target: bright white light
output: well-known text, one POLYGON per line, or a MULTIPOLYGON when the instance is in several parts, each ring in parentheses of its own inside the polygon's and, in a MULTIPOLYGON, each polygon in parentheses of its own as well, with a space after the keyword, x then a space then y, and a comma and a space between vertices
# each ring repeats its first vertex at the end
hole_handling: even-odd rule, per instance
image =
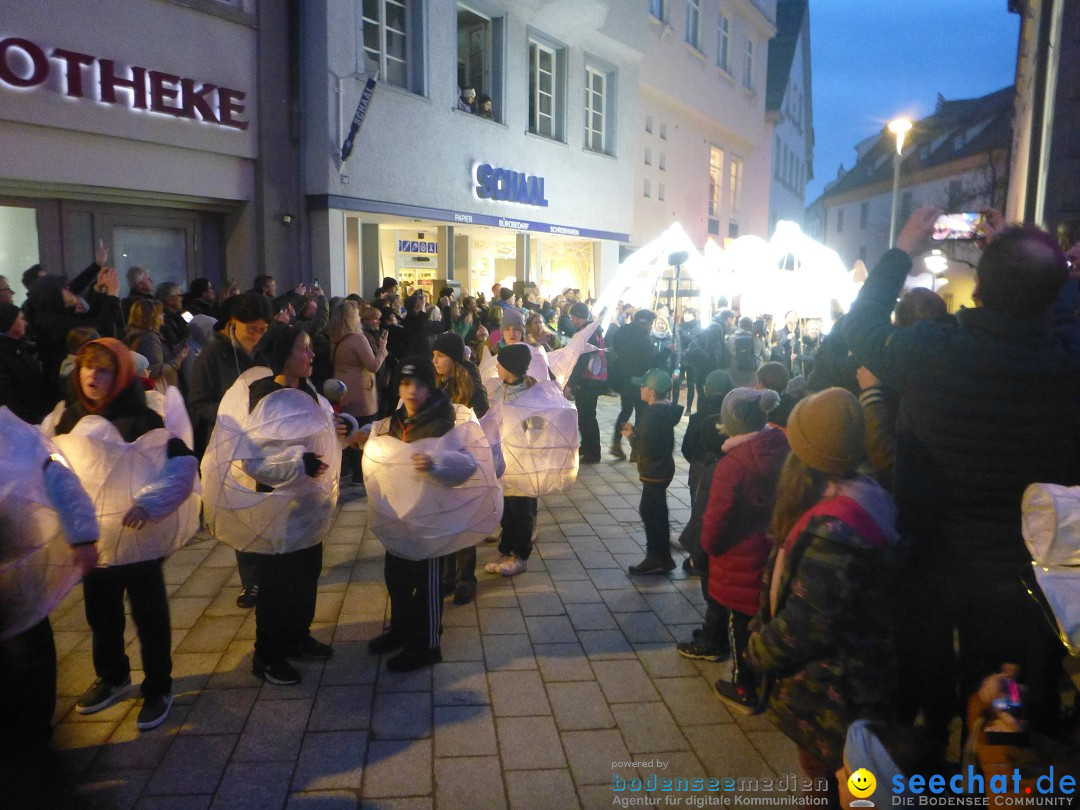
POLYGON ((901 155, 906 134, 912 129, 912 122, 906 118, 896 118, 888 124, 888 130, 896 136, 896 142, 897 154, 901 155))
POLYGON ((939 275, 945 273, 948 269, 948 259, 942 254, 940 250, 935 250, 930 254, 925 257, 924 262, 926 269, 935 275, 939 275))

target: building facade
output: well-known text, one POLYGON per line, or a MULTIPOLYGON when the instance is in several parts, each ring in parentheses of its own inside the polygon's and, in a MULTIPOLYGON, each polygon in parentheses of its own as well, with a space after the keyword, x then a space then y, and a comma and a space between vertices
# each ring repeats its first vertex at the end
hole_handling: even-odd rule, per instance
POLYGON ((148 267, 155 281, 186 282, 201 275, 217 282, 232 275, 243 287, 263 271, 299 282, 303 255, 302 232, 284 222, 299 211, 299 147, 289 81, 292 47, 287 5, 243 0, 92 0, 76 3, 53 0, 16 0, 5 5, 0 43, 0 264, 22 300, 19 278, 26 268, 39 262, 48 272, 79 272, 92 258, 95 246, 103 240, 121 273, 135 263, 148 267), (259 160, 263 154, 274 154, 274 162, 259 160))
POLYGON ((787 220, 804 226, 806 184, 813 179, 814 138, 812 97, 809 0, 779 0, 777 4, 777 35, 769 42, 768 83, 766 97, 766 117, 773 144, 771 185, 769 199, 769 236, 773 233, 778 221, 787 220))
MULTIPOLYGON (((1009 176, 1009 146, 1011 141, 1014 91, 1011 86, 979 98, 949 101, 939 97, 935 114, 914 122, 903 150, 897 206, 897 230, 919 206, 931 205, 948 212, 976 211, 987 206, 1004 209, 1009 176)), ((808 208, 807 232, 838 252, 843 262, 850 267, 860 260, 868 266, 877 261, 889 246, 895 147, 895 136, 885 129, 856 146, 856 164, 827 186, 822 196, 808 208)), ((969 257, 961 243, 940 248, 949 268, 938 262, 942 278, 957 277, 951 308, 970 302, 970 282, 958 280, 969 257)))

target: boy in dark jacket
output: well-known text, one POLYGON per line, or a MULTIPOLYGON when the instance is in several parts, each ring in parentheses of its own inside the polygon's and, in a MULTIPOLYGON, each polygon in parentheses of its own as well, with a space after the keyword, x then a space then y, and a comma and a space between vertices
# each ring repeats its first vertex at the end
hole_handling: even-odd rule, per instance
POLYGON ((642 494, 639 508, 646 535, 646 556, 640 564, 629 568, 630 574, 656 574, 669 572, 676 567, 671 554, 666 490, 674 475, 674 427, 681 418, 684 407, 672 404, 669 398, 673 385, 671 376, 660 368, 647 371, 643 377, 632 378, 631 382, 639 386, 641 398, 648 405, 642 412, 636 425, 624 424, 620 433, 628 438, 632 449, 636 453, 639 478, 642 483, 642 494))

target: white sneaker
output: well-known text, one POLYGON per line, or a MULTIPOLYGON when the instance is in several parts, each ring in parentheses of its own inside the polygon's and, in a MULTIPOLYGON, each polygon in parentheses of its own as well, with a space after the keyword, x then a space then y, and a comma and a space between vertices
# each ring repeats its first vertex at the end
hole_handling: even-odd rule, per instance
POLYGON ((527 569, 527 561, 513 556, 499 566, 498 571, 501 575, 509 577, 525 572, 527 569))
POLYGON ((514 558, 512 555, 505 555, 500 553, 494 561, 489 563, 484 566, 484 570, 488 573, 500 573, 501 566, 514 558))

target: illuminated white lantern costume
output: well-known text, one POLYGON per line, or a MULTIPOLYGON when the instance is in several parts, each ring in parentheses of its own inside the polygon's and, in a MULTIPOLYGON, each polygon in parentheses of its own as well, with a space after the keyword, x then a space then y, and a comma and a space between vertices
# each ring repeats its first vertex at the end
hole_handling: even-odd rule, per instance
POLYGON ((336 438, 332 407, 324 397, 315 398, 292 388, 267 394, 249 414, 250 385, 273 374, 269 368, 258 366, 243 372, 219 404, 217 421, 202 462, 205 497, 204 518, 208 529, 215 537, 238 550, 267 554, 280 554, 302 549, 321 542, 331 527, 339 490, 341 448, 336 438), (330 469, 317 479, 297 473, 298 463, 305 452, 318 454, 330 469), (255 476, 265 483, 273 482, 273 491, 260 491, 255 476))
POLYGON ((0 408, 0 483, 0 522, 3 526, 0 550, 0 640, 8 639, 27 630, 43 620, 82 577, 72 558, 71 545, 96 542, 99 531, 93 505, 56 447, 33 426, 16 417, 6 408, 0 408))

